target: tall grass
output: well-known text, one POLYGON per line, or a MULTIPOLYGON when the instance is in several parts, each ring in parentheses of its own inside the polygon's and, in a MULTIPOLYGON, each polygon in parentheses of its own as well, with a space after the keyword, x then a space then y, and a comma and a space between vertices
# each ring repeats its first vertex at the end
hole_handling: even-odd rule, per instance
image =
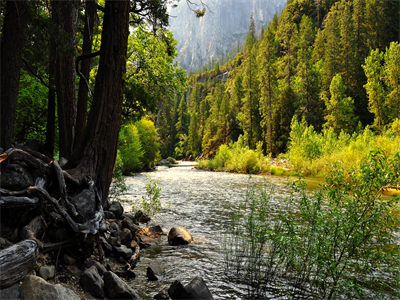
POLYGON ((304 120, 301 122, 294 118, 291 125, 290 139, 287 153, 281 156, 287 158, 289 162, 295 170, 306 176, 325 176, 332 170, 335 162, 340 162, 345 169, 357 168, 366 160, 370 151, 378 149, 389 157, 393 157, 395 153, 400 152, 400 132, 398 122, 394 122, 392 128, 387 129, 381 136, 375 133, 368 127, 351 135, 342 132, 337 136, 332 129, 327 129, 320 133, 316 132, 311 124, 309 127, 304 120))
POLYGON ((249 191, 246 201, 235 214, 227 235, 226 274, 234 281, 247 284, 249 288, 249 298, 265 298, 272 293, 277 296, 287 296, 291 298, 300 298, 333 299, 338 298, 357 299, 368 299, 397 298, 400 294, 400 250, 395 234, 399 225, 394 212, 395 208, 399 209, 399 199, 381 199, 382 186, 400 183, 400 156, 396 155, 393 159, 387 159, 381 152, 370 153, 367 160, 358 170, 347 171, 338 166, 330 173, 321 189, 312 194, 306 193, 304 181, 293 183, 291 196, 287 198, 277 213, 279 204, 273 201, 272 195, 269 189, 254 188, 249 191))
POLYGON ((226 145, 221 145, 218 150, 214 158, 210 160, 204 160, 199 162, 198 167, 204 169, 224 171, 249 174, 264 173, 270 171, 270 165, 269 158, 264 156, 261 148, 261 144, 258 145, 257 149, 253 150, 246 145, 242 136, 240 136, 237 142, 226 145))

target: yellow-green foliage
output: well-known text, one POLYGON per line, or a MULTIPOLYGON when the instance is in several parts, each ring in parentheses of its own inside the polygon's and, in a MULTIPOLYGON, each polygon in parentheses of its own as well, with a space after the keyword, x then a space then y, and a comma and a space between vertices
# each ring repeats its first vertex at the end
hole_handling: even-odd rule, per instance
POLYGON ((385 131, 382 135, 378 135, 371 130, 368 126, 365 129, 351 135, 342 132, 337 136, 331 128, 325 130, 321 133, 317 133, 314 129, 312 125, 308 126, 304 120, 300 123, 295 117, 292 121, 289 146, 287 154, 284 155, 295 170, 307 176, 324 176, 331 170, 335 162, 341 163, 345 169, 355 168, 362 164, 367 158, 370 151, 379 149, 389 157, 393 157, 396 153, 400 152, 400 135, 395 133, 398 125, 394 123, 392 127, 385 131))
POLYGON ((199 168, 240 173, 248 173, 253 174, 258 173, 269 172, 270 168, 269 163, 269 159, 262 154, 261 143, 256 150, 249 149, 245 144, 243 137, 239 137, 238 141, 229 145, 221 145, 213 159, 200 161, 198 165, 199 168))

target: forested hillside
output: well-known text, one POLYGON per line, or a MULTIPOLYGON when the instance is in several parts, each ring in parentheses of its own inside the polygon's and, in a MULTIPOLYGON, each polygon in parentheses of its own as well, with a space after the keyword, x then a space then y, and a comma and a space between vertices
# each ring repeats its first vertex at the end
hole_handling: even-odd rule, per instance
POLYGON ((300 121, 304 120, 303 126, 317 132, 333 131, 333 135, 360 133, 365 126, 371 125, 375 134, 383 134, 400 117, 400 68, 399 21, 400 1, 349 0, 290 0, 280 16, 275 16, 258 41, 253 18, 251 20, 244 48, 234 59, 222 66, 216 65, 214 69, 191 77, 187 94, 176 102, 176 142, 175 155, 183 157, 213 154, 220 145, 236 141, 241 134, 246 144, 250 149, 262 148, 264 154, 270 153, 274 156, 287 151, 293 117, 300 121))

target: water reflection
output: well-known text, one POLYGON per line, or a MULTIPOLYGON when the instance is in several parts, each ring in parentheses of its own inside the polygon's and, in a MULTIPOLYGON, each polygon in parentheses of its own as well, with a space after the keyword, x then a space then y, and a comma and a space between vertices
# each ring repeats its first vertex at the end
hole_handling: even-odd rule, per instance
POLYGON ((144 194, 148 176, 153 180, 158 181, 161 188, 160 199, 164 206, 169 206, 153 218, 152 224, 158 224, 168 230, 174 226, 182 226, 189 230, 196 241, 188 246, 180 247, 169 247, 165 236, 161 246, 152 247, 141 252, 141 259, 136 268, 137 277, 132 283, 144 299, 150 299, 160 290, 169 286, 175 279, 186 283, 195 276, 201 276, 207 283, 215 299, 242 299, 246 293, 246 287, 237 285, 225 279, 223 275, 224 267, 224 255, 221 249, 222 233, 233 211, 245 197, 247 189, 251 184, 258 184, 271 183, 275 185, 273 201, 279 202, 288 195, 287 183, 291 179, 271 176, 254 176, 197 170, 190 166, 171 167, 159 167, 155 172, 143 173, 127 178, 129 193, 124 198, 124 206, 128 210, 136 203, 140 202, 144 194), (146 267, 153 261, 160 263, 166 271, 166 275, 161 282, 148 282, 146 276, 146 267))

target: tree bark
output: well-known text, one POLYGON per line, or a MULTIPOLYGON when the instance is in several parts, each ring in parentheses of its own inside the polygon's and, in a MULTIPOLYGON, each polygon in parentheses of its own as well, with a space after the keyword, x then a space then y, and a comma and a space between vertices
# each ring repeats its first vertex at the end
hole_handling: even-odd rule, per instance
POLYGON ((75 52, 75 38, 77 23, 77 7, 78 1, 66 1, 52 0, 52 17, 59 30, 56 39, 56 49, 55 80, 57 96, 57 102, 59 129, 59 139, 60 157, 71 158, 74 140, 74 132, 76 117, 76 85, 75 52))
MULTIPOLYGON (((84 129, 86 125, 86 118, 88 102, 88 91, 89 93, 88 85, 89 77, 91 66, 91 58, 85 58, 81 63, 80 77, 78 96, 77 113, 75 135, 75 145, 78 145, 82 143, 82 139, 84 135, 84 129)), ((91 53, 92 49, 93 39, 93 33, 95 21, 96 13, 97 13, 96 4, 94 0, 87 0, 85 8, 85 21, 83 37, 82 55, 86 55, 91 53)))
POLYGON ((28 12, 28 2, 22 1, 7 1, 3 29, 1 44, 1 80, 0 87, 1 91, 0 118, 0 146, 6 150, 11 146, 13 139, 13 135, 17 100, 19 87, 20 71, 22 60, 22 51, 24 40, 24 34, 28 12))
POLYGON ((55 75, 55 67, 54 62, 56 57, 55 50, 55 46, 54 41, 52 37, 50 37, 51 41, 50 40, 49 63, 49 75, 48 106, 47 113, 46 134, 45 147, 45 151, 48 156, 53 157, 54 152, 55 130, 55 126, 56 118, 55 120, 56 100, 55 75))
POLYGON ((78 162, 77 166, 71 173, 80 176, 89 175, 94 179, 101 198, 104 205, 107 198, 117 151, 119 128, 120 130, 124 81, 126 66, 127 43, 129 34, 129 1, 114 1, 108 0, 105 5, 104 19, 102 37, 101 43, 99 67, 97 75, 93 101, 84 138, 85 143, 81 151, 78 149, 75 158, 78 162))

